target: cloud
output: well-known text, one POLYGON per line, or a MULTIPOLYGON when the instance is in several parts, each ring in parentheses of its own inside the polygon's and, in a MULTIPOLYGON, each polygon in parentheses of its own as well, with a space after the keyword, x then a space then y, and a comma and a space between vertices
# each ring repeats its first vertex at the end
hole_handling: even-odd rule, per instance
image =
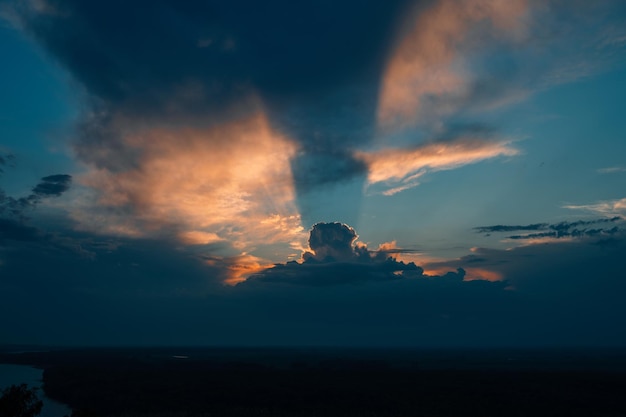
POLYGON ((212 243, 218 242, 224 240, 215 233, 206 232, 200 231, 186 231, 178 234, 178 239, 183 243, 189 245, 206 245, 212 243))
MULTIPOLYGON (((401 279, 436 279, 440 277, 423 275, 424 270, 413 262, 406 263, 396 258, 400 253, 411 253, 415 251, 398 248, 394 242, 383 243, 377 250, 369 250, 365 244, 357 242, 358 236, 355 230, 346 224, 334 223, 316 223, 310 231, 309 249, 303 252, 301 262, 291 261, 257 271, 239 284, 244 286, 272 284, 297 285, 320 287, 342 285, 361 285, 368 282, 388 282, 401 279)), ((446 270, 441 273, 443 278, 463 281, 465 274, 463 268, 455 271, 446 270)))
POLYGON ((321 286, 365 282, 372 280, 387 280, 398 279, 401 274, 405 272, 419 275, 423 271, 413 263, 406 264, 398 261, 389 256, 387 250, 371 251, 363 244, 354 244, 358 238, 355 230, 347 225, 339 223, 316 223, 310 231, 309 244, 309 250, 303 252, 301 264, 294 261, 283 264, 278 264, 252 275, 244 284, 257 283, 278 283, 282 282, 288 284, 321 286))
POLYGON ((441 0, 428 3, 417 3, 413 10, 405 14, 404 24, 398 33, 396 43, 387 60, 381 84, 377 114, 379 130, 386 132, 416 126, 432 128, 448 122, 450 118, 460 115, 474 115, 520 102, 536 92, 558 84, 568 83, 603 71, 617 64, 624 34, 622 6, 619 1, 579 2, 519 0, 504 2, 493 0, 472 0, 460 2, 452 0, 441 0), (605 27, 597 22, 607 22, 605 27))
MULTIPOLYGON (((539 88, 592 74, 601 58, 622 45, 623 28, 608 28, 590 3, 481 0, 419 2, 411 13, 408 2, 319 1, 304 13, 297 1, 215 2, 157 0, 153 2, 5 1, 0 12, 68 71, 85 105, 74 133, 73 150, 84 171, 71 179, 58 175, 43 178, 24 199, 0 194, 1 235, 0 327, 15 339, 68 343, 126 343, 255 344, 333 344, 458 346, 573 343, 624 343, 624 333, 609 327, 623 315, 623 231, 612 223, 575 223, 493 227, 492 233, 540 232, 563 236, 554 242, 504 251, 480 248, 466 258, 420 264, 406 260, 411 251, 389 241, 372 250, 359 241, 355 230, 341 223, 317 223, 307 245, 297 200, 348 183, 361 191, 362 180, 390 195, 418 184, 428 173, 519 153, 510 140, 496 136, 497 129, 454 129, 454 116, 466 116, 521 100, 539 88), (61 194, 70 199, 70 219, 39 220, 37 229, 17 219, 31 203, 61 194), (416 123, 424 130, 413 137, 386 135, 386 130, 416 123), (592 60, 571 52, 601 47, 592 60), (286 260, 302 249, 302 260, 275 264, 266 259, 286 260), (392 45, 398 16, 408 19, 392 45), (603 46, 596 42, 601 27, 603 46)), ((620 199, 574 208, 619 213, 620 199)), ((337 201, 355 212, 353 195, 339 195, 337 201)), ((0 170, 12 163, 2 154, 0 170)))
POLYGON ((122 154, 128 157, 129 161, 109 160, 107 150, 101 155, 96 148, 90 159, 91 169, 77 180, 95 193, 95 198, 87 197, 72 214, 81 229, 104 233, 132 236, 154 237, 173 229, 185 244, 225 240, 240 249, 252 246, 255 242, 295 244, 299 241, 302 229, 294 201, 295 197, 289 164, 297 148, 291 140, 273 131, 262 113, 248 118, 205 128, 172 128, 156 125, 140 130, 133 130, 118 137, 122 154))
POLYGON ((613 167, 609 167, 598 169, 597 172, 601 174, 609 174, 621 172, 626 172, 626 168, 624 167, 619 166, 615 166, 613 167))
POLYGON ((26 196, 17 198, 7 195, 0 187, 0 215, 5 215, 25 221, 26 217, 25 212, 34 208, 45 199, 52 197, 58 197, 67 191, 70 187, 72 179, 72 175, 62 174, 43 177, 37 185, 33 187, 30 194, 26 196))
MULTIPOLYGON (((450 268, 460 263, 464 264, 473 259, 479 259, 476 264, 500 272, 510 284, 520 291, 532 291, 538 297, 549 297, 559 294, 571 294, 576 291, 577 297, 592 299, 602 292, 603 296, 595 299, 596 304, 615 296, 625 287, 617 278, 621 273, 619 254, 626 242, 624 230, 618 230, 609 235, 597 234, 581 236, 577 239, 552 240, 543 244, 518 247, 506 250, 483 248, 475 248, 470 256, 448 264, 450 268), (590 291, 589 295, 584 293, 590 291)), ((574 298, 570 298, 568 302, 574 303, 574 298)))
POLYGON ((175 235, 190 243, 190 233, 212 234, 244 251, 253 249, 257 241, 302 246, 297 199, 309 191, 365 177, 366 167, 351 151, 370 137, 369 127, 355 135, 356 127, 374 124, 375 84, 395 13, 404 6, 405 0, 363 6, 354 2, 338 5, 321 1, 302 18, 292 19, 301 12, 289 1, 244 4, 160 1, 149 6, 116 2, 100 5, 71 0, 53 2, 9 2, 20 23, 19 27, 69 72, 80 87, 84 110, 76 127, 72 147, 80 163, 90 171, 76 179, 82 189, 71 215, 80 229, 136 237, 175 235))
MULTIPOLYGON (((119 115, 151 121, 167 118, 182 122, 195 122, 199 116, 206 122, 242 117, 256 110, 255 98, 260 97, 269 108, 269 117, 289 135, 302 143, 316 143, 311 131, 326 141, 338 130, 337 122, 345 125, 346 114, 374 111, 376 89, 371 87, 379 76, 381 61, 387 47, 397 13, 405 8, 408 0, 390 0, 383 5, 375 2, 365 4, 352 0, 338 4, 328 1, 320 1, 304 15, 298 5, 286 0, 262 4, 247 1, 217 2, 159 0, 148 7, 140 3, 129 5, 116 1, 105 4, 89 4, 76 0, 59 0, 43 8, 37 5, 50 3, 15 1, 9 2, 23 30, 38 41, 81 84, 100 110, 119 115), (47 13, 52 8, 63 13, 47 13)), ((348 140, 359 122, 341 128, 348 140)), ((370 113, 360 120, 368 120, 370 113)))
POLYGON ((71 184, 72 176, 65 174, 59 174, 55 175, 47 176, 42 178, 40 183, 35 186, 32 190, 33 194, 42 197, 55 196, 59 196, 69 189, 71 184))
POLYGON ((0 316, 0 324, 10 339, 55 341, 61 344, 101 344, 113 340, 127 343, 160 344, 171 342, 194 344, 405 346, 544 346, 560 344, 607 346, 623 344, 625 334, 615 328, 615 318, 625 315, 623 272, 624 235, 620 232, 607 239, 599 236, 506 250, 478 248, 464 258, 421 265, 400 262, 384 252, 399 249, 391 242, 371 251, 353 239, 356 233, 347 226, 331 224, 320 230, 317 248, 351 246, 354 255, 343 261, 288 262, 269 267, 253 256, 209 257, 172 249, 176 242, 139 239, 109 238, 83 233, 60 235, 55 231, 45 239, 15 242, 10 248, 0 247, 2 279, 0 283, 0 299, 4 314, 0 316), (221 286, 225 279, 241 274, 252 274, 246 281, 234 286, 221 286), (18 326, 13 317, 21 312, 18 326), (63 321, 63 329, 53 325, 63 321), (35 304, 38 309, 24 309, 35 304))
POLYGON ((318 223, 313 226, 310 232, 310 236, 308 240, 309 246, 312 252, 305 252, 303 257, 304 261, 313 259, 320 262, 351 260, 355 257, 353 245, 358 236, 353 228, 344 224, 336 223, 318 223))
POLYGON ((378 119, 383 126, 411 124, 433 113, 433 105, 437 108, 434 112, 450 113, 452 109, 433 100, 457 97, 467 94, 471 81, 463 60, 463 49, 471 49, 471 43, 487 40, 495 43, 494 39, 520 42, 526 37, 527 27, 526 18, 530 9, 527 0, 516 0, 503 3, 491 0, 473 0, 459 3, 451 0, 436 1, 429 7, 425 8, 420 4, 410 16, 401 37, 387 64, 382 83, 378 111, 378 119))
POLYGON ((383 183, 387 188, 383 193, 389 195, 417 185, 420 177, 429 172, 454 169, 463 166, 502 156, 514 156, 520 152, 505 141, 499 142, 469 138, 465 139, 461 138, 453 141, 431 143, 406 149, 385 149, 378 151, 357 153, 357 157, 363 160, 368 166, 368 180, 369 184, 383 183))
POLYGON ((598 215, 609 216, 617 216, 626 217, 626 198, 621 198, 623 199, 618 199, 601 201, 596 203, 583 205, 566 205, 562 207, 573 210, 577 210, 590 212, 598 215))
POLYGON ((530 231, 543 230, 550 226, 546 223, 536 223, 538 224, 522 225, 502 225, 486 226, 476 227, 473 229, 479 233, 507 232, 516 231, 530 231))
POLYGON ((514 232, 522 231, 527 232, 538 232, 513 235, 508 235, 506 239, 526 241, 530 243, 544 243, 548 240, 589 237, 592 236, 610 236, 620 232, 623 230, 614 224, 622 224, 623 217, 615 216, 616 217, 590 220, 581 220, 570 222, 565 221, 553 224, 541 223, 526 225, 499 225, 475 227, 474 230, 478 233, 484 233, 489 236, 491 233, 514 232), (584 226, 598 225, 607 224, 614 227, 601 227, 589 228, 584 226))

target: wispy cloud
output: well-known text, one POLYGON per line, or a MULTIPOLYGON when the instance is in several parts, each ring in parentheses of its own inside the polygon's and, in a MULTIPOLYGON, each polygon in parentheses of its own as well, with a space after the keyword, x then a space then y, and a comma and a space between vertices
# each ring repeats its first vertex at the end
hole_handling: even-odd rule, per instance
POLYGON ((465 1, 439 0, 426 4, 420 3, 413 12, 407 14, 395 45, 387 61, 382 79, 377 112, 378 126, 383 132, 414 126, 436 126, 455 114, 474 114, 520 102, 536 92, 560 84, 567 83, 596 74, 614 65, 621 53, 626 35, 622 18, 612 19, 608 16, 619 16, 619 1, 591 2, 577 2, 517 0, 503 2, 495 0, 471 0, 465 1))
POLYGON ((510 141, 503 141, 499 142, 475 139, 460 139, 450 142, 440 142, 404 149, 387 149, 371 152, 361 152, 356 154, 368 165, 368 184, 382 183, 387 187, 383 194, 393 194, 418 185, 420 177, 429 172, 454 169, 463 166, 502 156, 513 156, 519 154, 518 150, 511 145, 510 141))
MULTIPOLYGON (((492 42, 496 39, 522 40, 526 35, 526 18, 529 8, 526 0, 514 0, 505 2, 490 0, 474 0, 461 2, 450 0, 440 0, 425 10, 422 6, 416 7, 414 15, 409 18, 402 36, 387 65, 382 82, 378 113, 379 123, 383 126, 412 124, 433 114, 433 99, 441 98, 454 99, 467 95, 471 86, 472 77, 468 72, 464 54, 486 40, 492 42)), ((435 112, 446 114, 454 110, 453 100, 446 105, 441 102, 435 112)))
POLYGON ((614 167, 609 167, 598 169, 597 172, 601 174, 609 174, 621 172, 626 172, 626 167, 618 166, 612 166, 614 167))
MULTIPOLYGON (((23 221, 27 219, 27 211, 33 209, 46 199, 53 197, 59 197, 70 188, 72 181, 72 176, 65 174, 57 174, 41 178, 40 182, 31 189, 31 193, 25 196, 16 198, 6 194, 2 188, 0 188, 0 216, 6 216, 23 221)), ((0 158, 0 168, 4 164, 0 158)))
POLYGON ((611 200, 600 201, 596 203, 581 205, 566 205, 562 207, 564 208, 574 210, 578 210, 590 212, 601 215, 608 216, 617 216, 626 217, 626 197, 621 199, 617 199, 611 200))
POLYGON ((619 215, 611 218, 605 218, 589 220, 580 220, 571 222, 565 221, 558 223, 551 224, 547 223, 540 223, 525 225, 499 225, 475 227, 474 230, 479 233, 483 233, 488 236, 493 233, 528 232, 532 232, 505 236, 508 241, 515 241, 522 242, 523 245, 527 245, 570 240, 579 238, 600 237, 608 237, 624 231, 619 227, 623 219, 619 215))

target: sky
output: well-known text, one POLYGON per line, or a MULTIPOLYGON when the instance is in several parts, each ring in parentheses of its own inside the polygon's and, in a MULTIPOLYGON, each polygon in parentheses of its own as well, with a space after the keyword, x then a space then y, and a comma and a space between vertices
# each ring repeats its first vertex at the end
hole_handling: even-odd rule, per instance
POLYGON ((0 0, 0 247, 0 343, 71 345, 360 346, 474 347, 626 346, 626 275, 623 262, 626 246, 626 5, 622 0, 579 1, 575 0, 358 0, 305 2, 232 0, 174 0, 86 2, 78 0, 0 0))

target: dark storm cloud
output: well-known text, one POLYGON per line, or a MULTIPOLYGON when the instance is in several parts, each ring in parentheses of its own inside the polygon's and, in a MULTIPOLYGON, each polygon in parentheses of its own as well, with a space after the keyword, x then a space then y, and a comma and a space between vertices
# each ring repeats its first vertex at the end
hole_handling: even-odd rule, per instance
MULTIPOLYGON (((386 57, 394 39, 398 17, 412 2, 407 0, 338 2, 324 0, 304 6, 287 0, 265 2, 245 1, 179 1, 167 0, 128 2, 117 0, 101 3, 72 0, 41 0, 36 2, 12 2, 21 27, 34 38, 84 86, 90 105, 78 127, 79 137, 74 146, 77 154, 83 161, 112 170, 134 169, 141 164, 141 151, 123 142, 124 131, 154 123, 172 126, 203 126, 237 120, 261 109, 269 116, 272 126, 302 145, 303 153, 293 160, 294 181, 299 195, 317 186, 346 181, 363 174, 367 167, 351 156, 350 149, 371 139, 374 128, 379 81, 386 57)), ((207 145, 216 147, 218 139, 212 138, 207 145)))
POLYGON ((227 2, 175 1, 161 0, 155 1, 88 3, 76 0, 44 1, 49 11, 34 10, 27 2, 16 3, 24 26, 94 95, 105 102, 132 112, 152 116, 170 111, 207 115, 207 110, 217 111, 238 102, 251 87, 276 98, 303 95, 312 99, 322 91, 329 91, 360 74, 377 71, 390 38, 395 16, 407 2, 398 0, 384 3, 375 1, 317 2, 305 8, 285 0, 267 2, 237 1, 227 2))

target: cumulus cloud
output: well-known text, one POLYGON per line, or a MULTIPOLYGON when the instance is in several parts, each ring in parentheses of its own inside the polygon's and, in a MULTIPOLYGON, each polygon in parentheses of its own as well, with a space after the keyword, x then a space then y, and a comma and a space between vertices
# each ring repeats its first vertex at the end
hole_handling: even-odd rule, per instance
POLYGON ((355 255, 353 244, 358 237, 354 229, 347 225, 338 223, 319 223, 314 225, 310 232, 310 236, 308 240, 309 246, 312 252, 305 252, 302 258, 306 261, 312 259, 323 262, 336 261, 351 260, 355 255))
MULTIPOLYGON (((424 275, 424 270, 413 262, 406 262, 396 259, 399 253, 411 253, 415 251, 398 248, 394 242, 388 242, 380 245, 378 249, 372 251, 364 244, 357 241, 358 235, 352 227, 343 223, 316 223, 310 231, 309 250, 303 251, 302 262, 292 261, 259 270, 239 285, 281 284, 292 285, 301 285, 319 287, 352 284, 363 284, 369 282, 388 282, 400 279, 418 278, 435 279, 440 277, 424 275)), ((463 281, 466 272, 460 268, 455 271, 447 270, 440 275, 445 278, 463 281)))

